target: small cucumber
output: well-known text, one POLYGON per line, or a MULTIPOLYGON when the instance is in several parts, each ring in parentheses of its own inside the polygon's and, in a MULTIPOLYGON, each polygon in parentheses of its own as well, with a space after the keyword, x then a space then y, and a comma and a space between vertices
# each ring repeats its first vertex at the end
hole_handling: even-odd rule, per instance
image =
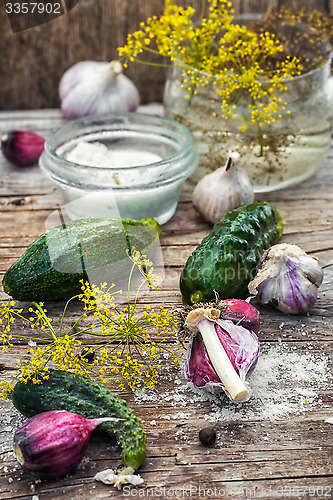
POLYGON ((146 453, 145 448, 146 438, 139 419, 125 401, 102 385, 92 379, 68 372, 56 370, 49 370, 49 380, 42 380, 42 384, 34 384, 30 381, 26 383, 18 382, 13 389, 12 398, 13 403, 19 412, 28 417, 47 411, 56 410, 67 410, 87 418, 110 417, 125 419, 125 421, 113 422, 106 422, 100 425, 99 429, 116 436, 118 442, 122 448, 122 458, 124 465, 131 467, 135 470, 143 463, 146 453))
POLYGON ((207 302, 215 299, 215 291, 221 299, 234 298, 243 299, 248 293, 247 288, 263 252, 278 241, 283 231, 283 219, 277 208, 266 202, 250 204, 230 212, 219 223, 215 224, 210 234, 202 240, 201 244, 197 247, 187 261, 181 275, 180 284, 180 289, 185 303, 190 304, 201 302, 207 302))
POLYGON ((110 285, 117 279, 125 276, 131 265, 125 250, 131 251, 132 246, 150 258, 156 246, 161 232, 159 224, 153 219, 143 219, 139 220, 127 219, 98 218, 94 217, 74 220, 54 228, 43 234, 28 247, 26 251, 5 273, 2 284, 5 292, 15 299, 26 301, 66 300, 81 292, 80 280, 95 279, 94 283, 99 285, 98 280, 107 281, 105 277, 109 277, 110 285))

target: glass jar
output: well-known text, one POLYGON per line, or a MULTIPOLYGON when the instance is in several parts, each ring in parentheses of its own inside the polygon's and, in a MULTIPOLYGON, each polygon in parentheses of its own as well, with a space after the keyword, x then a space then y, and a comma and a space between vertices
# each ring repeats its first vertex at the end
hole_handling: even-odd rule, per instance
POLYGON ((191 134, 184 126, 172 120, 154 115, 135 113, 126 113, 83 117, 66 123, 53 131, 46 139, 44 151, 39 161, 40 169, 57 187, 61 195, 65 210, 71 219, 94 216, 123 217, 138 219, 150 216, 162 224, 171 218, 176 209, 182 182, 196 170, 199 159, 191 134), (73 153, 76 147, 83 145, 88 156, 86 161, 73 160, 73 153), (99 157, 99 150, 95 156, 96 146, 118 156, 102 161, 99 157))
POLYGON ((204 175, 220 167, 225 163, 230 152, 237 151, 240 155, 240 165, 251 175, 255 192, 269 192, 298 183, 312 176, 324 163, 331 142, 333 93, 330 56, 324 65, 287 81, 285 85, 286 89, 281 95, 281 102, 286 102, 285 109, 280 111, 280 117, 270 124, 264 123, 260 129, 257 123, 251 123, 250 111, 242 96, 229 118, 224 120, 221 116, 221 99, 216 90, 218 83, 217 77, 211 76, 208 85, 196 88, 196 93, 187 98, 188 91, 184 89, 184 79, 190 78, 185 70, 175 65, 169 72, 164 93, 164 102, 165 116, 181 122, 193 133, 200 157, 199 166, 193 177, 196 182, 204 175))

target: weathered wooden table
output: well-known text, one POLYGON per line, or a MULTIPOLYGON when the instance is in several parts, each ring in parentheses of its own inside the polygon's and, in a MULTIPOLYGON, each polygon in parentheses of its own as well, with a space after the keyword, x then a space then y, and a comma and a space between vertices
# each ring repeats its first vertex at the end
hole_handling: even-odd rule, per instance
MULTIPOLYGON (((333 498, 333 387, 332 383, 333 319, 333 149, 325 165, 316 177, 294 188, 259 197, 275 204, 282 212, 285 222, 285 230, 281 241, 297 244, 312 255, 316 255, 324 268, 325 276, 316 305, 309 314, 302 316, 288 316, 281 313, 262 310, 262 325, 259 337, 262 351, 256 370, 249 380, 254 393, 252 399, 244 405, 233 405, 224 397, 217 397, 191 388, 184 378, 182 370, 165 367, 158 386, 150 392, 132 394, 128 392, 121 393, 141 419, 147 435, 147 459, 140 472, 144 480, 144 488, 119 491, 93 480, 97 471, 120 464, 120 448, 112 441, 96 435, 89 446, 87 456, 75 473, 61 480, 46 482, 37 481, 22 472, 13 454, 12 441, 13 432, 21 420, 9 401, 0 403, 1 426, 0 431, 0 499, 93 499, 129 496, 214 498, 333 498), (198 441, 199 429, 211 424, 219 433, 214 448, 204 448, 198 441)), ((44 232, 46 218, 61 203, 55 188, 43 177, 37 165, 21 170, 0 157, 0 223, 1 241, 0 270, 1 278, 6 270, 24 251, 30 242, 44 232)), ((171 221, 164 225, 161 240, 167 277, 153 301, 172 307, 182 305, 178 284, 180 272, 188 256, 211 229, 194 211, 190 196, 192 187, 189 181, 184 187, 178 209, 171 221)), ((0 131, 27 127, 43 135, 61 121, 59 111, 30 111, 0 113, 0 131)), ((26 355, 25 340, 1 354, 1 377, 9 380, 18 357, 26 355)), ((57 324, 62 305, 52 304, 48 309, 57 324)))

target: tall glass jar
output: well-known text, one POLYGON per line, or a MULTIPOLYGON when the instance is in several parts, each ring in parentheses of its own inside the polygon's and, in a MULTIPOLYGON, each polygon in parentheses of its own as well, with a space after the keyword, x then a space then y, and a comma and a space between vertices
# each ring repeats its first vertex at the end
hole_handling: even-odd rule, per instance
POLYGON ((175 65, 169 72, 165 88, 164 97, 165 115, 182 123, 193 133, 200 157, 199 167, 193 176, 195 180, 223 165, 231 151, 237 151, 240 155, 240 165, 251 175, 256 192, 265 192, 277 190, 300 182, 313 175, 321 166, 325 160, 331 141, 333 99, 333 89, 331 73, 331 55, 325 64, 309 72, 293 78, 286 82, 286 90, 281 93, 281 102, 286 103, 285 109, 280 111, 280 117, 270 124, 264 123, 261 128, 255 123, 251 123, 250 112, 243 95, 237 104, 230 118, 224 120, 221 116, 221 99, 216 90, 218 86, 217 77, 211 76, 208 85, 196 88, 197 92, 187 97, 187 92, 184 88, 184 79, 188 78, 186 70, 175 65))

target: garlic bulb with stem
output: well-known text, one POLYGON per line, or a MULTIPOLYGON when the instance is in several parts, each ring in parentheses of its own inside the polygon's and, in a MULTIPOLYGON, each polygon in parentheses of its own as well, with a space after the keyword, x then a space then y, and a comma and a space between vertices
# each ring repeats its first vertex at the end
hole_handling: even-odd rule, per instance
POLYGON ((282 243, 273 246, 266 251, 261 258, 256 275, 253 280, 249 283, 248 287, 250 294, 256 296, 261 304, 276 308, 285 313, 296 314, 300 314, 305 313, 310 310, 316 301, 318 289, 322 282, 323 278, 323 271, 317 259, 308 255, 300 248, 297 245, 282 243))
POLYGON ((76 64, 67 70, 63 75, 60 81, 59 88, 59 95, 61 102, 61 107, 63 114, 66 118, 74 118, 87 115, 111 113, 114 112, 131 112, 136 110, 139 104, 140 100, 139 92, 133 82, 123 74, 123 67, 120 61, 115 60, 111 62, 83 61, 76 64))
POLYGON ((239 156, 238 152, 232 152, 224 166, 203 177, 196 186, 193 192, 193 204, 197 211, 202 215, 205 220, 214 224, 220 221, 229 211, 250 203, 254 202, 254 192, 251 179, 249 175, 245 170, 238 166, 239 156))
POLYGON ((254 307, 245 301, 234 299, 230 301, 218 301, 214 304, 210 303, 191 308, 185 307, 180 316, 184 322, 181 326, 185 335, 190 335, 191 339, 187 352, 187 357, 185 365, 185 376, 192 382, 195 387, 224 390, 230 399, 235 402, 243 402, 248 400, 250 396, 250 389, 245 383, 245 377, 254 367, 258 358, 260 348, 258 339, 255 333, 259 328, 259 313, 254 307), (241 309, 245 313, 240 317, 241 309))

